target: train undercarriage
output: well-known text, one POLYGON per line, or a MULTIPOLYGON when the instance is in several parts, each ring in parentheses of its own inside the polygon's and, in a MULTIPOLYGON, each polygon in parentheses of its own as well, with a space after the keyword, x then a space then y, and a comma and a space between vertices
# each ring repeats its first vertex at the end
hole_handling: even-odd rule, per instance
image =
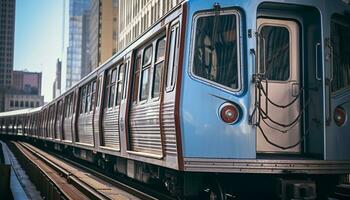
MULTIPOLYGON (((33 138, 23 138, 16 136, 6 136, 5 139, 16 140, 23 140, 47 151, 58 154, 86 165, 98 170, 114 178, 122 178, 157 190, 171 196, 176 199, 205 199, 216 200, 251 199, 347 199, 350 193, 349 186, 350 182, 349 175, 341 172, 340 168, 347 167, 350 163, 344 163, 337 168, 340 173, 318 173, 322 167, 316 168, 319 163, 312 166, 313 160, 300 158, 306 164, 311 166, 308 172, 296 171, 288 169, 281 169, 279 163, 281 160, 275 159, 271 159, 268 165, 259 164, 261 169, 266 168, 259 173, 259 167, 256 167, 255 172, 248 173, 246 172, 251 166, 248 162, 237 171, 233 173, 213 172, 205 172, 185 171, 178 171, 138 161, 132 160, 79 148, 64 144, 60 144, 49 141, 44 141, 33 138), (282 170, 277 171, 273 169, 279 168, 282 170), (274 167, 270 164, 275 162, 274 167), (269 169, 272 173, 267 173, 269 169), (266 166, 270 165, 270 169, 266 166)), ((328 169, 331 170, 331 164, 328 169)), ((328 170, 324 168, 321 170, 328 170)))

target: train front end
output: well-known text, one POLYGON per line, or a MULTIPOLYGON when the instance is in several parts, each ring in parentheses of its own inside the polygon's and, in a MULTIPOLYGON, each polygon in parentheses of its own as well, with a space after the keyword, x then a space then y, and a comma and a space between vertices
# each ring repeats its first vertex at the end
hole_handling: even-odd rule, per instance
MULTIPOLYGON (((196 180, 191 172, 206 172, 211 178, 214 171, 219 174, 212 179, 217 187, 233 192, 236 188, 247 187, 264 188, 272 193, 270 189, 262 185, 263 182, 275 182, 284 189, 290 186, 305 188, 311 198, 323 186, 330 186, 324 195, 328 195, 344 174, 350 173, 350 123, 348 116, 350 112, 350 56, 350 5, 342 1, 315 1, 264 1, 260 0, 242 1, 205 1, 193 0, 185 3, 187 9, 184 70, 182 81, 180 120, 181 124, 184 170, 190 173, 191 181, 196 180), (238 175, 247 181, 233 181, 238 175)), ((201 182, 207 178, 200 177, 201 182)))

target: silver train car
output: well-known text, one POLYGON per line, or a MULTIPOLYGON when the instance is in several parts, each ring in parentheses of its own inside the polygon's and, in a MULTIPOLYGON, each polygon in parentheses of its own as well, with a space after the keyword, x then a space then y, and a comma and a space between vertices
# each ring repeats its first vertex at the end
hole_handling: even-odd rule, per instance
POLYGON ((146 183, 158 183, 173 195, 186 199, 235 199, 250 199, 258 197, 268 199, 290 199, 295 198, 322 199, 331 196, 350 171, 350 5, 340 0, 235 0, 189 0, 183 2, 156 23, 130 45, 118 53, 62 95, 41 108, 0 113, 0 131, 2 136, 7 135, 19 137, 66 153, 95 164, 100 167, 146 183))

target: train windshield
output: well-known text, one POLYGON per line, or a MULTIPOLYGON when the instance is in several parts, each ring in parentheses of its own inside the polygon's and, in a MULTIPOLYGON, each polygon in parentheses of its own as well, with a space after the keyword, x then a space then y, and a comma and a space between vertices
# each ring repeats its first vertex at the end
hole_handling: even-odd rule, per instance
POLYGON ((204 14, 200 14, 195 17, 195 27, 194 34, 195 38, 193 60, 193 66, 192 71, 195 76, 211 81, 232 89, 238 89, 238 32, 237 15, 233 13, 220 13, 222 14, 214 13, 206 13, 204 14))
POLYGON ((332 88, 332 92, 335 92, 350 87, 350 29, 350 23, 349 19, 344 16, 336 15, 332 17, 331 32, 331 40, 333 48, 333 75, 332 88))

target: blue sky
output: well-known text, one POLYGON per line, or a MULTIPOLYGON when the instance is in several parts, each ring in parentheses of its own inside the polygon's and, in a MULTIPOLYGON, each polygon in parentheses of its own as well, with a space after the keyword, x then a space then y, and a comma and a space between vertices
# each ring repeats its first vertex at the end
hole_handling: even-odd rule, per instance
POLYGON ((62 32, 63 0, 16 0, 16 14, 15 37, 14 62, 14 70, 24 70, 38 72, 42 72, 42 93, 45 97, 45 102, 52 100, 52 89, 55 76, 55 69, 57 58, 62 58, 62 32))

